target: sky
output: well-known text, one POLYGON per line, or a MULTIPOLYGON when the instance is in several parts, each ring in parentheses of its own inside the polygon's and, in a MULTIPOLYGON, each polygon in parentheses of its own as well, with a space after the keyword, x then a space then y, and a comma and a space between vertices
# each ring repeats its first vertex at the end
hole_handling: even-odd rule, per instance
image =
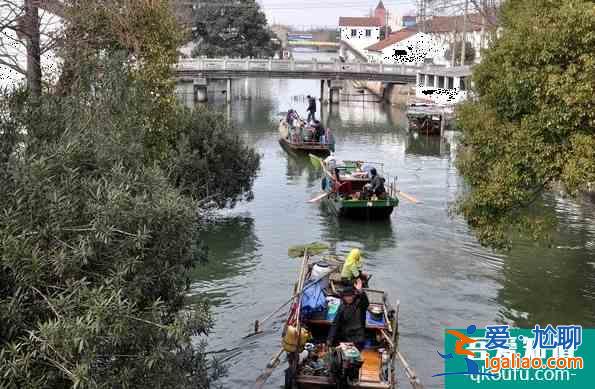
MULTIPOLYGON (((265 11, 269 24, 278 23, 290 25, 297 27, 324 26, 330 26, 337 27, 339 16, 368 16, 369 11, 375 8, 379 0, 257 0, 265 11)), ((415 13, 415 0, 383 0, 385 8, 389 11, 389 15, 394 14, 408 14, 415 13)))

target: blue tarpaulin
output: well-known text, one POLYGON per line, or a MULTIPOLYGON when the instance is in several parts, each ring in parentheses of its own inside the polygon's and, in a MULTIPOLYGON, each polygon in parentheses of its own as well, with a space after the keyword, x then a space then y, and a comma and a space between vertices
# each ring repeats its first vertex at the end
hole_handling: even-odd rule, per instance
POLYGON ((301 303, 301 314, 307 316, 317 312, 325 311, 326 307, 326 299, 320 282, 315 281, 309 283, 305 285, 302 296, 301 303))

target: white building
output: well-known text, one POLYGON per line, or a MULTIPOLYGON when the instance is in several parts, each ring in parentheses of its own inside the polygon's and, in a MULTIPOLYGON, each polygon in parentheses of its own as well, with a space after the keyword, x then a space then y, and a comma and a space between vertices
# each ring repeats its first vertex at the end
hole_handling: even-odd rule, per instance
MULTIPOLYGON (((452 56, 447 58, 447 50, 456 42, 461 42, 463 34, 464 15, 458 15, 456 16, 434 16, 426 22, 426 31, 435 41, 442 51, 442 54, 434 56, 434 62, 435 64, 448 66, 452 64, 452 56)), ((485 24, 480 14, 469 14, 466 26, 465 40, 469 42, 474 52, 474 63, 479 63, 481 59, 481 49, 487 48, 487 42, 485 28, 485 24)))
POLYGON ((339 19, 340 39, 353 49, 357 51, 364 56, 366 55, 365 49, 380 40, 380 34, 382 26, 381 22, 375 17, 340 17, 339 19))
POLYGON ((471 70, 470 66, 458 66, 443 68, 435 67, 426 69, 423 73, 418 73, 416 83, 416 98, 420 100, 430 102, 441 105, 453 105, 458 103, 467 99, 470 87, 470 82, 471 70))
POLYGON ((366 48, 366 54, 368 61, 374 63, 397 64, 424 64, 429 57, 431 59, 442 54, 443 50, 431 35, 420 33, 414 29, 403 29, 392 34, 387 38, 376 43, 366 48))

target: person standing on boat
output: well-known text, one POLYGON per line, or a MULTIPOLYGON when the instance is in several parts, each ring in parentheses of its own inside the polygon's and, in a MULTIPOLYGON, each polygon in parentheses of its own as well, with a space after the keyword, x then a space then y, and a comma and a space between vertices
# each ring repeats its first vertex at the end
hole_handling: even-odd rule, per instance
POLYGON ((307 94, 308 104, 307 110, 308 114, 307 121, 309 122, 315 120, 316 106, 316 102, 315 98, 307 94))
POLYGON ((365 335, 366 312, 369 305, 369 300, 359 284, 359 287, 348 286, 341 294, 342 302, 334 319, 327 338, 327 346, 332 347, 341 342, 346 342, 353 343, 359 350, 363 349, 366 340, 365 335))
POLYGON ((361 252, 358 248, 352 249, 343 265, 341 272, 341 279, 346 283, 352 284, 358 287, 367 287, 368 275, 362 271, 361 252))

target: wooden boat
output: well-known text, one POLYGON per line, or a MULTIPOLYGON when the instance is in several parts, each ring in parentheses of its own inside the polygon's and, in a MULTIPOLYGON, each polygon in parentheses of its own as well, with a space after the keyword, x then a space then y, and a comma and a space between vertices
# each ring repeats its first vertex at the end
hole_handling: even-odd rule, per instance
POLYGON ((300 129, 296 130, 290 130, 288 125, 285 119, 281 119, 279 125, 279 131, 280 135, 279 142, 281 146, 289 152, 325 156, 329 155, 331 151, 334 151, 334 141, 328 142, 322 142, 310 141, 311 137, 308 128, 305 128, 305 123, 301 121, 300 129))
POLYGON ((409 129, 425 135, 440 135, 445 130, 449 128, 452 117, 452 113, 444 108, 433 103, 413 103, 409 105, 406 116, 408 120, 409 129))
POLYGON ((345 161, 340 165, 335 166, 337 167, 339 174, 338 180, 335 173, 330 171, 322 159, 319 162, 323 170, 322 186, 324 191, 329 193, 323 200, 328 206, 337 216, 350 218, 371 220, 388 218, 399 203, 397 196, 396 184, 394 179, 389 185, 385 185, 386 193, 380 198, 375 196, 367 197, 365 194, 364 186, 370 182, 370 178, 365 171, 364 173, 361 169, 362 164, 374 164, 361 161, 345 161))
MULTIPOLYGON (((340 344, 336 349, 329 349, 326 345, 327 337, 332 324, 331 311, 337 311, 332 308, 340 298, 341 290, 346 286, 341 282, 340 271, 341 263, 331 259, 315 261, 306 254, 303 258, 296 290, 284 329, 283 336, 284 349, 287 353, 288 367, 285 372, 285 389, 310 388, 337 388, 337 380, 342 381, 346 372, 337 369, 337 354, 341 354, 341 349, 350 348, 349 344, 340 344), (324 287, 320 286, 327 300, 334 300, 335 304, 328 303, 321 311, 307 313, 303 310, 304 298, 304 291, 317 283, 324 283, 324 287), (320 278, 314 275, 314 268, 324 261, 330 272, 320 278), (297 334, 308 334, 298 340, 297 334)), ((370 304, 367 312, 365 325, 366 341, 359 353, 359 366, 350 370, 346 388, 357 389, 389 389, 396 388, 395 368, 395 359, 402 357, 396 348, 398 337, 398 301, 395 309, 390 304, 387 295, 381 290, 365 288, 361 292, 366 294, 370 304)), ((411 370, 414 379, 418 382, 415 373, 411 370)))

